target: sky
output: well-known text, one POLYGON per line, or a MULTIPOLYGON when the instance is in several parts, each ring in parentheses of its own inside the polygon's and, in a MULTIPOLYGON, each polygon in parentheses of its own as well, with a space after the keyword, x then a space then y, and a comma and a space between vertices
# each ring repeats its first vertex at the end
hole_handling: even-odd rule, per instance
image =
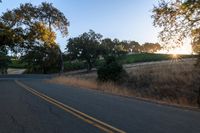
MULTIPOLYGON (((141 44, 148 42, 158 42, 158 30, 153 25, 153 19, 151 18, 153 6, 158 3, 154 0, 47 0, 45 1, 51 3, 62 12, 63 12, 70 23, 69 30, 69 34, 67 38, 63 38, 58 32, 57 37, 57 41, 60 45, 63 52, 66 46, 67 40, 71 37, 75 37, 85 32, 87 32, 91 29, 98 33, 102 34, 104 38, 108 37, 113 39, 117 38, 120 40, 132 40, 137 41, 141 44)), ((8 9, 12 9, 18 7, 19 7, 20 3, 24 3, 29 2, 34 5, 38 5, 42 2, 44 2, 44 0, 2 0, 2 3, 0 5, 0 13, 4 12, 8 9)))

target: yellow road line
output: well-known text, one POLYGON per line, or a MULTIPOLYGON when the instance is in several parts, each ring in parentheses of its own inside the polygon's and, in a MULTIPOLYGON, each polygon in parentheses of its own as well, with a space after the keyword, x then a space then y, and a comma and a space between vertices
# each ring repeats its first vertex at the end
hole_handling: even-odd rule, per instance
POLYGON ((121 130, 110 125, 99 120, 98 120, 95 118, 73 108, 58 101, 48 96, 37 91, 22 83, 17 80, 15 80, 16 83, 23 88, 35 95, 52 104, 75 116, 90 124, 107 133, 125 133, 125 131, 121 130))

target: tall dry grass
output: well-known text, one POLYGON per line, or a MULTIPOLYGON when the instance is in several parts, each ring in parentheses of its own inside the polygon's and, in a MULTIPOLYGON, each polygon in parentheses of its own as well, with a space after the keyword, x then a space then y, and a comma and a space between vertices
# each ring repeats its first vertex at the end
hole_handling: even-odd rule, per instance
MULTIPOLYGON (((112 82, 102 83, 96 81, 96 78, 91 78, 93 76, 89 76, 90 78, 89 78, 82 76, 78 76, 72 75, 74 76, 66 76, 58 77, 48 80, 48 82, 52 83, 63 84, 69 86, 77 87, 82 88, 86 88, 91 89, 98 90, 109 93, 125 96, 135 95, 136 93, 132 90, 126 88, 122 86, 116 85, 116 84, 112 82)), ((96 75, 92 75, 94 76, 96 75)))
POLYGON ((197 100, 200 83, 200 76, 199 69, 194 66, 195 62, 196 61, 192 60, 190 61, 179 61, 168 63, 154 65, 150 65, 136 68, 128 70, 130 76, 126 83, 123 85, 128 88, 136 90, 136 92, 140 93, 143 97, 147 97, 172 103, 184 105, 188 105, 197 106, 197 100))
POLYGON ((69 75, 61 77, 57 77, 47 82, 63 84, 70 86, 93 89, 102 91, 114 94, 125 96, 134 96, 143 98, 148 99, 155 100, 172 104, 186 105, 193 106, 197 106, 197 101, 198 91, 200 84, 200 73, 199 75, 200 70, 195 67, 194 68, 195 60, 191 60, 187 61, 176 61, 164 63, 156 64, 150 64, 127 68, 126 70, 129 75, 125 82, 121 84, 117 84, 109 82, 107 83, 99 83, 96 79, 97 77, 96 72, 69 75))

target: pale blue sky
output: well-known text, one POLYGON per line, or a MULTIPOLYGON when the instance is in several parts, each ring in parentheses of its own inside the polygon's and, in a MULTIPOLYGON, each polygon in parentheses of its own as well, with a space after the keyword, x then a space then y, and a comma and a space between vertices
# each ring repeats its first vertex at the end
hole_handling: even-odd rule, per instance
MULTIPOLYGON (((158 3, 154 0, 47 0, 45 1, 51 3, 61 11, 63 12, 70 22, 69 33, 68 38, 63 38, 58 33, 57 40, 60 45, 62 50, 64 50, 66 44, 66 40, 70 37, 74 37, 80 35, 81 33, 89 31, 91 29, 98 33, 102 34, 104 37, 117 38, 121 40, 133 40, 137 41, 141 44, 145 42, 157 42, 158 30, 153 26, 151 16, 151 12, 153 5, 158 3)), ((0 5, 0 13, 4 12, 8 9, 12 9, 19 6, 21 2, 22 3, 30 2, 35 5, 37 5, 44 1, 44 0, 2 0, 2 3, 0 5)))

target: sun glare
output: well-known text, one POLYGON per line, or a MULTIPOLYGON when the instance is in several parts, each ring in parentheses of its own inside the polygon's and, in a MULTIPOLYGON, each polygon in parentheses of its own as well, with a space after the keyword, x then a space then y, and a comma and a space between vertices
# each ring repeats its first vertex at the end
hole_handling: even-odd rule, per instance
POLYGON ((178 55, 177 54, 173 54, 172 57, 173 59, 177 59, 178 57, 178 55))
POLYGON ((181 46, 173 49, 166 50, 162 50, 157 53, 169 54, 173 54, 173 56, 177 56, 179 54, 188 54, 186 55, 191 54, 193 53, 192 48, 193 47, 189 44, 185 44, 181 46))

